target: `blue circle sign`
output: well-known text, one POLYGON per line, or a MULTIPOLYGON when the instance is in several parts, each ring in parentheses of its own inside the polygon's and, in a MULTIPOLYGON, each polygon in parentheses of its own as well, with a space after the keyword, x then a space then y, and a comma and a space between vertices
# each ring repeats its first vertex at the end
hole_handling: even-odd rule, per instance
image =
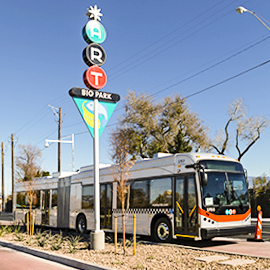
POLYGON ((85 26, 83 29, 83 35, 84 39, 88 44, 93 43, 95 43, 100 44, 104 42, 106 38, 106 33, 105 29, 101 23, 97 21, 93 20, 90 20, 85 26))

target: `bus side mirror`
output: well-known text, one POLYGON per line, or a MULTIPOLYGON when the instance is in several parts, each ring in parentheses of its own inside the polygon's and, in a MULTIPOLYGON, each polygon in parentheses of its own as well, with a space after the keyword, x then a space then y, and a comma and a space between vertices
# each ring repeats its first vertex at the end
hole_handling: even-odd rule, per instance
POLYGON ((203 171, 200 171, 200 175, 202 186, 206 186, 208 182, 207 174, 203 171))

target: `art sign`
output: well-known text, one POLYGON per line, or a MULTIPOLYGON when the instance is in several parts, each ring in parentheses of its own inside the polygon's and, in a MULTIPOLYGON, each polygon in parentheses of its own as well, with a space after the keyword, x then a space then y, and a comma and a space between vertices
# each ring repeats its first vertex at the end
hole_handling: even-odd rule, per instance
POLYGON ((73 99, 80 113, 92 136, 94 139, 94 117, 95 113, 94 104, 94 100, 98 100, 97 110, 98 114, 98 133, 100 137, 114 110, 116 106, 116 104, 120 99, 119 95, 98 90, 104 88, 107 82, 107 76, 105 71, 101 67, 106 61, 107 56, 105 51, 100 44, 104 42, 107 36, 106 31, 102 24, 99 21, 102 15, 96 5, 93 7, 89 7, 87 15, 89 20, 82 30, 84 40, 89 44, 84 50, 82 54, 84 62, 90 67, 83 73, 83 79, 84 83, 87 88, 82 88, 74 87, 70 89, 69 94, 73 99))

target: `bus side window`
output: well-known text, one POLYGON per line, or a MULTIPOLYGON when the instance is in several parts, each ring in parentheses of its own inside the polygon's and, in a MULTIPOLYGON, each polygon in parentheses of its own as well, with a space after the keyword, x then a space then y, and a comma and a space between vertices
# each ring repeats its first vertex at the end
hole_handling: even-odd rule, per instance
POLYGON ((92 185, 88 185, 90 186, 83 186, 82 189, 82 209, 94 209, 94 186, 92 185))
POLYGON ((172 179, 170 178, 162 178, 160 179, 151 180, 150 183, 150 206, 155 207, 171 207, 172 205, 172 179))
POLYGON ((148 180, 141 180, 137 181, 134 181, 131 186, 131 202, 130 207, 133 208, 147 208, 149 205, 148 186, 148 180))

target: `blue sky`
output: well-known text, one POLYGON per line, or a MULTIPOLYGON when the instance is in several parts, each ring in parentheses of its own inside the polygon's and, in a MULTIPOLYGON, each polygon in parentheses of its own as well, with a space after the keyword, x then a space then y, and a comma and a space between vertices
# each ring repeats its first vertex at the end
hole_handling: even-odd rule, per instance
MULTIPOLYGON (((123 112, 123 99, 128 89, 153 95, 157 101, 168 95, 179 93, 185 97, 202 90, 210 88, 200 94, 188 98, 187 102, 191 111, 196 112, 210 130, 209 134, 213 137, 216 131, 223 129, 228 118, 227 107, 234 99, 243 97, 248 110, 249 115, 258 115, 269 116, 270 84, 270 64, 265 64, 233 79, 229 79, 270 59, 270 32, 253 16, 247 13, 240 15, 234 10, 241 5, 270 21, 270 0, 225 1, 162 1, 158 0, 114 1, 109 0, 97 1, 51 1, 22 1, 14 0, 2 2, 0 12, 0 21, 1 37, 0 41, 1 57, 0 65, 1 109, 1 129, 0 138, 5 146, 5 180, 6 192, 10 193, 11 167, 10 136, 13 132, 16 139, 15 154, 18 145, 31 143, 42 150, 42 168, 51 172, 57 171, 57 143, 52 144, 48 149, 44 147, 45 139, 57 139, 57 119, 47 104, 57 107, 62 107, 62 136, 75 134, 75 165, 76 169, 93 163, 93 140, 68 92, 73 87, 84 87, 82 76, 87 67, 82 58, 82 51, 87 45, 82 36, 82 29, 87 22, 86 9, 96 4, 103 14, 101 22, 107 31, 107 39, 102 45, 107 54, 107 61, 102 67, 106 72, 109 79, 103 91, 119 94, 122 98, 100 139, 100 162, 110 164, 108 136, 110 132, 118 123, 117 119, 123 112)), ((269 156, 269 129, 263 133, 261 138, 241 160, 249 176, 270 175, 269 156)), ((72 171, 71 144, 62 144, 62 171, 72 171)), ((237 154, 233 145, 226 154, 236 158, 237 154)))

